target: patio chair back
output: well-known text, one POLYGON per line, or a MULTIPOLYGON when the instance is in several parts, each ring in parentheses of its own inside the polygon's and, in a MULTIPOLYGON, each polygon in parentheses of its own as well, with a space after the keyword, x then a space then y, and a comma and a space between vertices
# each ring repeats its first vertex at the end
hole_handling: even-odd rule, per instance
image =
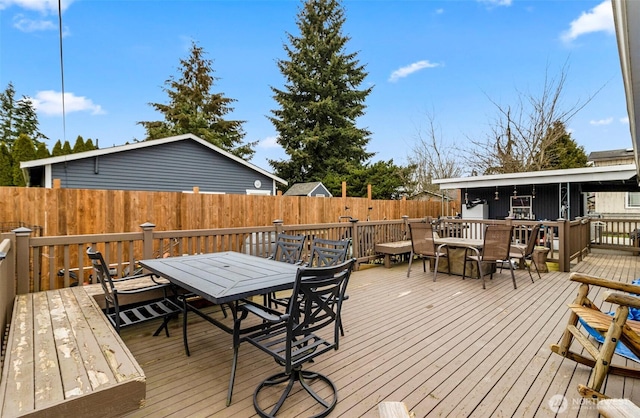
POLYGON ((434 240, 434 230, 432 224, 428 222, 418 222, 414 223, 410 223, 409 225, 411 241, 413 254, 432 257, 436 256, 437 249, 434 240))
POLYGON ((536 224, 532 229, 526 248, 523 254, 525 258, 529 258, 533 253, 533 252, 538 240, 538 237, 541 226, 540 224, 536 224))
POLYGON ((276 240, 276 247, 273 255, 271 258, 277 261, 286 262, 292 264, 300 263, 306 237, 305 235, 290 235, 282 233, 278 233, 276 240))
POLYGON ((321 267, 334 266, 345 262, 347 257, 349 246, 351 241, 349 239, 339 240, 333 240, 317 238, 313 238, 308 265, 308 267, 321 267))
POLYGON ((510 251, 513 232, 513 226, 509 225, 488 225, 485 230, 484 241, 482 252, 482 261, 487 262, 506 261, 510 259, 509 255, 510 251))

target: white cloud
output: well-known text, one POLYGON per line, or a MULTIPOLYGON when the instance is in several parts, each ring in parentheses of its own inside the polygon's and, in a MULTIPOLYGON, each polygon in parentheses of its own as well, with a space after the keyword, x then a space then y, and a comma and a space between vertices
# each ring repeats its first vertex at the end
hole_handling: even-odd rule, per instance
POLYGON ((441 64, 431 63, 427 60, 422 60, 401 68, 397 70, 393 71, 388 81, 395 82, 402 78, 406 77, 411 74, 421 70, 425 68, 432 68, 436 67, 441 66, 441 64))
POLYGON ((32 32, 46 30, 52 30, 57 29, 57 24, 52 22, 51 20, 42 19, 36 20, 30 19, 21 14, 19 14, 13 17, 13 26, 19 30, 23 32, 32 32))
MULTIPOLYGON (((38 92, 35 98, 30 98, 36 110, 46 115, 62 115, 62 93, 49 90, 38 92)), ((92 100, 82 96, 76 96, 72 93, 64 93, 64 104, 66 113, 89 111, 92 115, 103 114, 105 113, 101 106, 93 103, 92 100)))
POLYGON ((435 10, 435 13, 438 14, 442 14, 444 13, 444 9, 443 8, 439 8, 435 10))
POLYGON ((620 123, 625 124, 629 124, 629 118, 628 116, 626 117, 620 118, 619 121, 620 123))
POLYGON ((491 6, 509 6, 512 4, 512 0, 476 0, 482 3, 484 3, 491 6))
POLYGON ((608 125, 612 123, 613 121, 613 117, 609 117, 609 118, 597 120, 591 120, 589 123, 592 125, 597 126, 608 125))
POLYGON ((270 136, 259 141, 258 146, 262 148, 279 148, 280 146, 277 142, 277 137, 275 136, 270 136))
POLYGON ((570 23, 570 29, 562 33, 561 38, 563 41, 568 43, 576 39, 580 36, 585 34, 602 31, 613 34, 615 31, 613 17, 612 5, 610 0, 606 0, 587 12, 583 12, 579 17, 570 23))
MULTIPOLYGON (((57 14, 58 10, 58 0, 0 0, 0 10, 6 9, 12 6, 14 6, 28 10, 40 12, 44 14, 57 14)), ((60 6, 63 12, 69 7, 74 0, 62 0, 60 6)))

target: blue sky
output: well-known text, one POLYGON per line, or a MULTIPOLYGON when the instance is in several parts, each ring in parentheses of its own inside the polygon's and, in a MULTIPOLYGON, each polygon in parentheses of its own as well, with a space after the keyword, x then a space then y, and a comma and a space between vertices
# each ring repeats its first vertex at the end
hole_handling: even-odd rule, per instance
MULTIPOLYGON (((517 104, 518 92, 538 96, 544 85, 544 76, 557 77, 566 64, 567 79, 563 97, 564 107, 571 107, 597 94, 568 124, 574 140, 588 152, 632 147, 610 1, 552 0, 417 1, 349 0, 343 2, 346 18, 343 33, 351 38, 345 52, 356 52, 369 73, 362 87, 374 86, 366 102, 366 114, 357 123, 373 132, 367 150, 376 154, 372 161, 393 159, 396 164, 404 164, 420 135, 424 137, 430 116, 437 126, 442 144, 465 148, 470 138, 485 139, 497 114, 494 102, 504 106, 517 104)), ((276 132, 267 117, 276 106, 270 87, 283 88, 284 82, 275 61, 285 58, 286 33, 297 35, 296 18, 302 3, 294 0, 164 1, 62 0, 62 13, 66 124, 66 136, 63 130, 57 0, 0 0, 0 89, 12 81, 18 98, 24 95, 34 99, 42 132, 50 138, 49 149, 58 138, 74 143, 77 135, 98 140, 101 148, 145 138, 143 129, 136 122, 162 119, 147 103, 167 103, 164 81, 176 73, 180 59, 187 57, 191 41, 197 41, 213 62, 217 82, 213 90, 237 101, 229 118, 244 120, 245 141, 259 141, 252 163, 270 171, 267 159, 287 158, 275 141, 276 132)))

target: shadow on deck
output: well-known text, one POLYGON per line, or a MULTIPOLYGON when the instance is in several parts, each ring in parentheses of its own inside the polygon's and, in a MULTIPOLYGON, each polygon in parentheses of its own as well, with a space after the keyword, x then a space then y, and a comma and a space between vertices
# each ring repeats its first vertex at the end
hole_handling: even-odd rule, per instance
MULTIPOLYGON (((377 406, 380 401, 403 401, 416 416, 490 417, 505 416, 556 416, 555 401, 566 396, 566 408, 559 416, 598 417, 596 406, 578 395, 576 386, 587 383, 590 369, 551 353, 549 346, 559 341, 568 317, 567 305, 575 296, 579 284, 568 281, 568 273, 550 272, 532 284, 526 271, 517 270, 518 289, 513 289, 509 272, 495 275, 485 291, 477 280, 439 274, 437 283, 417 265, 410 278, 406 277, 407 263, 387 269, 377 265, 363 268, 352 275, 348 290, 350 298, 343 307, 343 320, 346 335, 340 341, 340 350, 321 357, 307 368, 323 372, 333 380, 339 391, 339 401, 331 417, 378 417, 377 406)), ((145 407, 127 416, 133 417, 255 416, 252 401, 253 391, 260 381, 281 369, 272 359, 248 345, 241 345, 232 405, 226 408, 225 401, 232 355, 231 336, 193 316, 189 331, 191 358, 184 354, 180 321, 171 321, 171 338, 151 336, 157 323, 124 329, 121 335, 147 375, 147 398, 145 407)), ((640 257, 592 254, 571 270, 629 282, 640 275, 640 257)), ((612 397, 626 397, 640 405, 640 382, 610 375, 603 392, 612 397)), ((281 416, 309 416, 308 403, 293 399, 281 416)))

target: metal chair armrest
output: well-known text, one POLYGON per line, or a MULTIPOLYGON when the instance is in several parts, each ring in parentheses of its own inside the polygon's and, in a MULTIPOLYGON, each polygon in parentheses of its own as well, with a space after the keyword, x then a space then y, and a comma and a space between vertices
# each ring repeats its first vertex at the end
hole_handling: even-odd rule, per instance
POLYGON ((266 321, 274 323, 283 322, 287 320, 289 315, 287 314, 283 314, 276 310, 270 308, 263 305, 258 304, 249 300, 243 299, 244 304, 240 305, 238 309, 251 313, 257 316, 266 321))

